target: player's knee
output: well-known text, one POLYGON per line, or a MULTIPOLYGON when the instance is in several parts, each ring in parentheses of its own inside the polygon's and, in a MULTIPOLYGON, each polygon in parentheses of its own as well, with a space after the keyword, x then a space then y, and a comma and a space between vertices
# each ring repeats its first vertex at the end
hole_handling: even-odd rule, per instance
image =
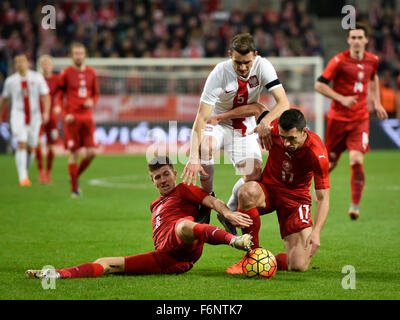
POLYGON ((309 262, 309 260, 303 259, 296 259, 292 261, 289 261, 288 264, 288 269, 289 271, 304 272, 308 270, 309 262))
POLYGON ((245 182, 256 181, 258 181, 259 180, 261 176, 262 170, 260 166, 255 166, 250 174, 249 174, 244 177, 245 182))
POLYGON ((108 262, 107 258, 101 258, 97 259, 94 263, 97 263, 101 265, 104 269, 104 273, 107 273, 110 268, 110 266, 108 262))
POLYGON ((18 142, 17 144, 17 148, 20 149, 27 149, 27 143, 25 142, 18 142))
POLYGON ((200 148, 200 156, 201 160, 206 161, 210 161, 213 157, 213 150, 211 146, 207 144, 202 144, 200 148))
POLYGON ((259 189, 257 188, 258 184, 254 181, 251 181, 246 183, 239 189, 238 194, 239 203, 242 205, 255 203, 255 198, 256 200, 259 196, 259 189))

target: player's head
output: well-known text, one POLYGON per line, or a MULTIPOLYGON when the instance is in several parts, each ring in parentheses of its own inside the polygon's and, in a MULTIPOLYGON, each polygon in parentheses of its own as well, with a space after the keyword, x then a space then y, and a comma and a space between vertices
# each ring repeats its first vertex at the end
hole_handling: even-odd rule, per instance
POLYGON ((290 151, 294 151, 303 145, 307 137, 306 126, 306 121, 304 115, 297 109, 289 109, 282 113, 279 119, 278 125, 279 133, 281 139, 285 147, 290 151))
POLYGON ((174 190, 176 186, 177 173, 174 169, 173 165, 170 160, 167 156, 156 156, 148 162, 148 168, 152 181, 154 185, 158 190, 161 196, 166 196, 174 190))
POLYGON ((23 74, 25 74, 27 71, 29 67, 29 62, 26 55, 24 54, 19 54, 14 57, 14 63, 15 69, 18 73, 23 74))
POLYGON ((254 41, 253 37, 247 33, 239 34, 234 36, 231 42, 229 51, 228 52, 229 57, 232 59, 233 65, 235 71, 238 75, 246 78, 248 75, 253 64, 254 60, 257 55, 256 47, 254 41))
POLYGON ((49 55, 42 55, 39 59, 39 70, 42 74, 46 75, 50 75, 52 73, 53 69, 53 60, 51 56, 49 55))
POLYGON ((367 27, 361 24, 356 24, 355 29, 349 29, 348 31, 347 38, 347 42, 349 45, 350 50, 357 52, 361 51, 365 51, 364 50, 368 42, 368 31, 367 27))
POLYGON ((82 66, 86 57, 86 49, 84 45, 80 43, 76 42, 75 42, 71 44, 70 48, 70 52, 74 65, 78 67, 82 66))

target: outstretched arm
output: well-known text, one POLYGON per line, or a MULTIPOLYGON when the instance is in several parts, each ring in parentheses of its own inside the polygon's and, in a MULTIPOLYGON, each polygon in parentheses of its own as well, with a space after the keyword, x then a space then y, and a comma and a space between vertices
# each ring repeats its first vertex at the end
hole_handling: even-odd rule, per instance
POLYGON ((257 118, 263 111, 267 111, 268 109, 263 104, 259 103, 255 103, 246 105, 234 108, 226 112, 213 116, 211 116, 207 122, 213 125, 217 125, 220 121, 239 118, 254 116, 257 118))
POLYGON ((229 209, 224 202, 212 196, 207 196, 203 199, 202 204, 216 211, 221 214, 231 223, 236 227, 243 228, 249 227, 253 223, 251 218, 246 214, 239 212, 234 212, 229 209))

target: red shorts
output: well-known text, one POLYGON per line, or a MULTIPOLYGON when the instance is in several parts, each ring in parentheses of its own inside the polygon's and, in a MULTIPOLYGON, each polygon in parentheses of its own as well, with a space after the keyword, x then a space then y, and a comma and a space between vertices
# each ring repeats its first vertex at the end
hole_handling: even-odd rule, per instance
POLYGON ((41 137, 44 133, 46 135, 46 139, 48 144, 53 144, 57 142, 59 136, 58 131, 58 122, 56 118, 50 118, 49 122, 46 124, 42 124, 40 130, 39 136, 41 137))
POLYGON ((356 150, 365 153, 369 151, 369 118, 363 120, 346 122, 332 119, 328 119, 326 134, 326 146, 331 163, 337 161, 344 150, 356 150))
POLYGON ((299 232, 304 229, 312 226, 313 224, 311 214, 311 204, 307 203, 301 203, 284 195, 279 191, 266 186, 259 182, 265 196, 266 207, 259 210, 260 215, 276 211, 280 228, 280 233, 282 239, 291 234, 299 232))
POLYGON ((83 118, 75 117, 73 122, 71 123, 64 122, 64 144, 66 149, 71 150, 76 150, 82 147, 96 147, 94 136, 95 131, 96 127, 93 119, 89 118, 83 118))
POLYGON ((125 262, 125 272, 131 274, 160 274, 183 273, 189 271, 200 257, 202 253, 204 242, 198 240, 191 244, 186 244, 180 239, 176 233, 176 228, 179 223, 184 220, 189 220, 194 221, 194 217, 188 216, 178 220, 166 235, 162 243, 158 246, 157 250, 152 252, 133 256, 128 256, 124 258, 125 262))

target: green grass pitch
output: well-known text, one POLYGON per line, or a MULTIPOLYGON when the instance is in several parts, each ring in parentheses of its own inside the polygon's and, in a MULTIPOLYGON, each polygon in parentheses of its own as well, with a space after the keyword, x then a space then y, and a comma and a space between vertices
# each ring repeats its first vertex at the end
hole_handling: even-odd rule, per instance
MULTIPOLYGON (((57 280, 55 289, 44 290, 40 279, 25 279, 25 269, 39 269, 48 264, 60 269, 92 261, 102 257, 132 255, 153 250, 151 220, 149 205, 158 193, 152 186, 146 170, 145 156, 98 156, 79 181, 84 196, 77 199, 70 198, 65 156, 55 159, 52 185, 38 185, 37 172, 35 165, 29 170, 33 186, 29 188, 20 188, 17 184, 17 176, 13 156, 0 156, 0 299, 105 299, 180 300, 191 299, 220 300, 331 299, 335 300, 384 299, 400 299, 400 153, 396 151, 372 151, 365 158, 366 181, 361 208, 361 218, 357 221, 350 221, 347 214, 350 197, 348 155, 344 154, 338 166, 331 176, 331 200, 329 216, 321 235, 321 246, 311 263, 309 271, 303 273, 277 272, 272 280, 248 279, 240 275, 226 275, 224 269, 239 260, 242 253, 229 247, 205 245, 203 256, 188 273, 179 275, 122 276, 114 275, 97 278, 57 280), (344 289, 341 282, 347 274, 341 272, 345 265, 354 266, 356 289, 344 289)), ((279 233, 276 215, 273 213, 262 217, 260 236, 261 244, 274 253, 283 252, 283 246, 279 233)), ((237 178, 231 165, 221 164, 216 166, 215 191, 218 197, 227 202, 232 187, 237 178)), ((177 168, 180 174, 184 166, 178 163, 177 168)), ((219 224, 214 215, 210 223, 219 224)))

